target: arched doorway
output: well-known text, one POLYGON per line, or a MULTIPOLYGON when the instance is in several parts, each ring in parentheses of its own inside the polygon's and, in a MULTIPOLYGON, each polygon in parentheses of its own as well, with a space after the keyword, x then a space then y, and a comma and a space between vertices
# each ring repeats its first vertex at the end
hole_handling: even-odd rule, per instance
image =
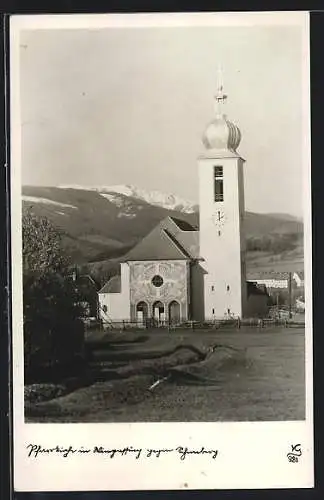
POLYGON ((136 321, 140 324, 145 324, 147 320, 148 316, 148 306, 146 302, 144 301, 142 301, 138 303, 136 307, 136 321))
POLYGON ((160 301, 158 301, 153 304, 153 317, 157 322, 161 322, 165 320, 165 309, 164 304, 160 301))
POLYGON ((174 324, 175 323, 179 323, 180 321, 180 305, 177 301, 173 300, 175 301, 170 302, 169 307, 169 319, 170 323, 174 324))

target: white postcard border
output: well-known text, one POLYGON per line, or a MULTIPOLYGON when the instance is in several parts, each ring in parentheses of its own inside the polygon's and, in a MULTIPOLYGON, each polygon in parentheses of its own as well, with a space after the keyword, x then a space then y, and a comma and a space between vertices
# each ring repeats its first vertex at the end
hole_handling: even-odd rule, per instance
POLYGON ((310 169, 310 95, 309 72, 309 17, 307 12, 264 12, 260 13, 215 13, 177 14, 13 16, 10 21, 11 136, 11 200, 13 368, 14 486, 16 491, 55 491, 169 489, 226 489, 249 488, 307 488, 313 486, 313 411, 312 306, 311 251, 312 247, 310 169), (76 29, 113 27, 184 26, 200 25, 217 26, 249 26, 256 25, 299 25, 303 29, 304 43, 303 71, 304 175, 305 270, 306 314, 306 420, 301 422, 223 423, 143 423, 121 424, 25 424, 23 411, 22 273, 21 226, 21 158, 19 80, 19 36, 22 29, 76 29), (129 446, 143 448, 143 456, 137 461, 133 456, 113 458, 91 455, 78 455, 66 459, 56 455, 28 458, 26 446, 31 443, 45 446, 82 447, 104 446, 111 448, 129 446), (214 448, 219 452, 215 461, 209 457, 191 457, 182 462, 176 453, 149 460, 145 455, 146 448, 175 448, 179 446, 214 448), (291 463, 286 459, 292 444, 301 443, 303 454, 298 464, 291 463))

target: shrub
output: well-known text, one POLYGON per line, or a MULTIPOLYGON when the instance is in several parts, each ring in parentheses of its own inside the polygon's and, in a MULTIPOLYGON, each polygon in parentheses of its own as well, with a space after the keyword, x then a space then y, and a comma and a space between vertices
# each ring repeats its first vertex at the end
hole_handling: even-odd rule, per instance
POLYGON ((80 319, 80 311, 77 293, 70 282, 66 280, 65 274, 67 269, 68 260, 62 249, 60 234, 45 217, 38 217, 29 212, 23 216, 23 293, 24 319, 24 346, 25 380, 42 381, 49 378, 56 379, 65 373, 69 373, 80 368, 80 362, 83 356, 84 331, 83 324, 80 319))

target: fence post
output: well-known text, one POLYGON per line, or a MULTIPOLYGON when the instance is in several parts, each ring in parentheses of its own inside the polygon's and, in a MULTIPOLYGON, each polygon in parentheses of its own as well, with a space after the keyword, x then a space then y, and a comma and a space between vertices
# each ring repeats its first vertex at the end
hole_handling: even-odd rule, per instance
POLYGON ((292 319, 292 274, 293 273, 289 272, 289 319, 292 319))

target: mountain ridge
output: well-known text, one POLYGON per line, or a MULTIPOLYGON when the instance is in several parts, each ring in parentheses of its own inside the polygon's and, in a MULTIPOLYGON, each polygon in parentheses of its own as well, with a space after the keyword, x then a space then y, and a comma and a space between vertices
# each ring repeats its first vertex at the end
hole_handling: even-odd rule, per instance
MULTIPOLYGON (((198 206, 189 202, 180 205, 175 205, 181 198, 176 198, 165 199, 163 193, 156 197, 154 193, 148 199, 154 199, 154 203, 150 203, 144 199, 143 190, 132 190, 132 196, 119 192, 124 188, 117 185, 118 192, 109 190, 111 186, 93 188, 46 186, 23 186, 22 191, 23 211, 32 210, 35 214, 47 216, 55 226, 61 230, 63 237, 63 242, 72 259, 81 263, 101 260, 118 257, 125 253, 131 248, 165 217, 168 215, 185 220, 197 228, 199 223, 198 206), (177 210, 169 207, 178 206, 177 210)), ((267 237, 283 239, 287 235, 295 235, 302 237, 303 231, 303 223, 293 216, 281 214, 277 217, 273 214, 260 214, 253 212, 245 212, 245 224, 247 238, 258 240, 267 237)))
POLYGON ((165 193, 155 190, 150 191, 128 184, 120 184, 122 185, 100 186, 93 186, 63 185, 57 186, 62 189, 73 189, 95 191, 101 193, 102 195, 114 193, 123 195, 141 200, 153 205, 161 206, 168 209, 175 210, 186 213, 194 213, 198 208, 199 205, 189 200, 184 199, 172 193, 165 193))

